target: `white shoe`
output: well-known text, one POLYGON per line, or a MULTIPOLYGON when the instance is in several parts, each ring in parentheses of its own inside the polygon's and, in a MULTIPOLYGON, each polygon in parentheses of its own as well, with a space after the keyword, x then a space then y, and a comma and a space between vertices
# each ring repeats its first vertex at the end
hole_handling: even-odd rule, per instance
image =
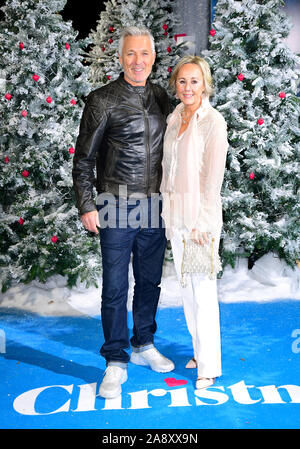
POLYGON ((110 365, 106 368, 104 378, 100 386, 99 391, 99 395, 105 398, 115 398, 121 394, 121 386, 127 379, 127 369, 114 365, 110 365))
POLYGON ((162 355, 155 347, 151 347, 151 348, 141 352, 131 352, 131 362, 137 365, 146 366, 150 366, 153 371, 165 373, 173 370, 175 366, 173 362, 162 355))
POLYGON ((198 378, 196 382, 196 389, 201 389, 206 388, 214 384, 215 379, 213 378, 198 378))

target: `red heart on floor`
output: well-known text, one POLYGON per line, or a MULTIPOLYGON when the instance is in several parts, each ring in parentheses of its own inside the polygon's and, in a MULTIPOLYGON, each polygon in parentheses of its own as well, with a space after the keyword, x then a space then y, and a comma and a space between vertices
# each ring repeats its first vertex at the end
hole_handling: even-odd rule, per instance
POLYGON ((180 379, 176 379, 172 377, 168 377, 170 378, 165 378, 164 380, 169 387, 172 387, 184 385, 188 383, 188 381, 186 380, 180 379))

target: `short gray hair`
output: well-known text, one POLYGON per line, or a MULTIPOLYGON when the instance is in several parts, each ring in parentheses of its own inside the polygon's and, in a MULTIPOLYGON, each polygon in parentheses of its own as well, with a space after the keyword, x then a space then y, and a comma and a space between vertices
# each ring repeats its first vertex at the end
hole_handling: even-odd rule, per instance
POLYGON ((129 36, 148 36, 150 40, 153 53, 155 53, 155 45, 153 36, 149 29, 148 29, 144 27, 130 26, 125 28, 122 32, 120 36, 118 50, 119 54, 122 55, 122 52, 124 43, 124 39, 129 36))

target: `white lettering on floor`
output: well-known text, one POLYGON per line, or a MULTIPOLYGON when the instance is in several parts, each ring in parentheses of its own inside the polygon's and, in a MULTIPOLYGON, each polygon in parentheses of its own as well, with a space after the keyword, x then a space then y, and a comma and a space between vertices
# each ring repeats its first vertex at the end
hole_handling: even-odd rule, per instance
MULTIPOLYGON (((300 386, 296 385, 282 385, 277 387, 273 385, 260 386, 246 385, 243 379, 242 380, 226 388, 230 391, 226 392, 225 386, 214 386, 204 389, 191 391, 186 388, 142 390, 123 394, 113 399, 105 399, 104 407, 99 410, 136 410, 147 409, 155 407, 154 397, 162 397, 166 407, 216 406, 220 406, 228 401, 233 399, 237 404, 252 405, 260 402, 262 404, 300 404, 300 386), (122 400, 125 394, 130 395, 130 407, 126 407, 122 406, 122 400), (284 391, 288 393, 290 400, 286 402, 280 394, 284 391), (151 398, 151 405, 149 405, 149 398, 151 398), (256 399, 254 399, 254 389, 256 399)), ((97 383, 92 383, 81 385, 51 385, 32 389, 21 394, 15 398, 13 405, 16 412, 25 415, 48 415, 65 412, 81 412, 96 411, 96 398, 100 397, 97 391, 97 383), (64 395, 67 395, 67 399, 61 399, 61 395, 54 395, 58 397, 57 402, 50 411, 44 412, 38 412, 36 409, 36 402, 42 393, 47 392, 52 389, 59 389, 64 390, 64 395), (76 408, 69 409, 75 390, 78 397, 76 408)), ((163 406, 160 400, 159 407, 163 406)))

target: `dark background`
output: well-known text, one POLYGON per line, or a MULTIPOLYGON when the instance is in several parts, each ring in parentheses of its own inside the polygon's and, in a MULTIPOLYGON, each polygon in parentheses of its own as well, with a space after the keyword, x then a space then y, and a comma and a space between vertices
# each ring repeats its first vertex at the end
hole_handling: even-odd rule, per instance
MULTIPOLYGON (((68 0, 64 9, 59 13, 63 16, 64 20, 69 20, 72 22, 73 28, 79 32, 78 38, 83 38, 87 37, 91 30, 96 30, 97 22, 100 18, 100 12, 105 9, 105 0, 68 0)), ((4 20, 4 15, 2 11, 0 11, 0 20, 4 20)), ((5 0, 0 0, 0 8, 6 3, 5 0)))
POLYGON ((104 1, 96 0, 68 0, 64 10, 60 12, 65 20, 72 20, 73 28, 79 32, 78 38, 83 38, 87 37, 91 30, 96 30, 97 22, 100 18, 100 12, 105 9, 104 1))

